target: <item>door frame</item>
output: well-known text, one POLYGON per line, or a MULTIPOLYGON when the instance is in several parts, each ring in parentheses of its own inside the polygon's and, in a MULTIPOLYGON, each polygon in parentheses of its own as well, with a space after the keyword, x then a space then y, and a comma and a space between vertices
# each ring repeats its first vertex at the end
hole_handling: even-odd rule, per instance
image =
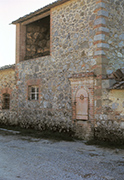
POLYGON ((82 87, 78 89, 75 95, 75 103, 76 101, 75 106, 76 106, 75 109, 76 113, 75 111, 76 119, 79 120, 88 120, 89 118, 89 95, 87 91, 83 88, 82 87), (82 111, 81 115, 80 113, 79 115, 77 111, 82 111), (78 106, 82 105, 82 108, 78 106), (83 111, 83 107, 85 108, 84 109, 84 113, 83 111), (86 107, 84 107, 84 106, 86 105, 86 107))

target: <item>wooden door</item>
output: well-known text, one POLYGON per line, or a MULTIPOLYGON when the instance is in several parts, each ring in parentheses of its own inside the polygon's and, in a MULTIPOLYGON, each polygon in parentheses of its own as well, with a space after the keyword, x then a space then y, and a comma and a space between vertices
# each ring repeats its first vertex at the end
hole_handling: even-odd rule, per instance
POLYGON ((76 94, 76 119, 88 120, 88 93, 82 88, 78 90, 76 94))

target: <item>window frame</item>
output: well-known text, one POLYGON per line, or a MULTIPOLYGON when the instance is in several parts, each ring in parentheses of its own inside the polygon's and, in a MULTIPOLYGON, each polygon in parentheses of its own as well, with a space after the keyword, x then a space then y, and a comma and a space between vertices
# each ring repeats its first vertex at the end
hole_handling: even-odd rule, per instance
POLYGON ((28 86, 28 100, 32 101, 33 100, 37 101, 38 99, 39 101, 39 86, 38 86, 32 85, 34 86, 28 86))
POLYGON ((5 110, 9 110, 10 108, 10 94, 8 93, 3 93, 2 96, 2 109, 5 110), (7 96, 8 96, 8 97, 7 98, 7 96), (7 101, 8 101, 8 102, 7 103, 7 101))
MULTIPOLYGON (((26 100, 29 101, 35 101, 38 102, 36 101, 40 102, 41 93, 40 89, 41 79, 29 79, 27 82, 27 95, 26 100), (38 99, 34 99, 30 98, 30 89, 31 87, 35 87, 38 88, 38 99)), ((37 94, 37 93, 36 92, 36 94, 37 94)))

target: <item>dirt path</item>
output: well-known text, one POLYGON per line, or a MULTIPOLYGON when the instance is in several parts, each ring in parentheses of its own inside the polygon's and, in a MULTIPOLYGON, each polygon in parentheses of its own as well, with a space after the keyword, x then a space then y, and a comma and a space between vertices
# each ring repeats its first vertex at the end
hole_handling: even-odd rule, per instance
POLYGON ((0 130, 0 180, 20 180, 18 179, 25 180, 84 180, 82 179, 91 180, 124 180, 124 150, 120 149, 116 149, 100 148, 95 146, 91 146, 85 145, 83 141, 68 142, 66 141, 58 141, 35 138, 29 136, 25 136, 19 135, 19 132, 12 131, 7 135, 5 130, 0 130))

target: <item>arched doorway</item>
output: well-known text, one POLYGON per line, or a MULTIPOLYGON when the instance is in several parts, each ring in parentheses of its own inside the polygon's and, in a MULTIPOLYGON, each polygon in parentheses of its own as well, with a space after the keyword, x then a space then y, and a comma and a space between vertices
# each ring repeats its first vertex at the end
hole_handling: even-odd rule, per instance
POLYGON ((82 88, 78 90, 76 94, 76 119, 83 120, 88 120, 88 93, 82 88))

